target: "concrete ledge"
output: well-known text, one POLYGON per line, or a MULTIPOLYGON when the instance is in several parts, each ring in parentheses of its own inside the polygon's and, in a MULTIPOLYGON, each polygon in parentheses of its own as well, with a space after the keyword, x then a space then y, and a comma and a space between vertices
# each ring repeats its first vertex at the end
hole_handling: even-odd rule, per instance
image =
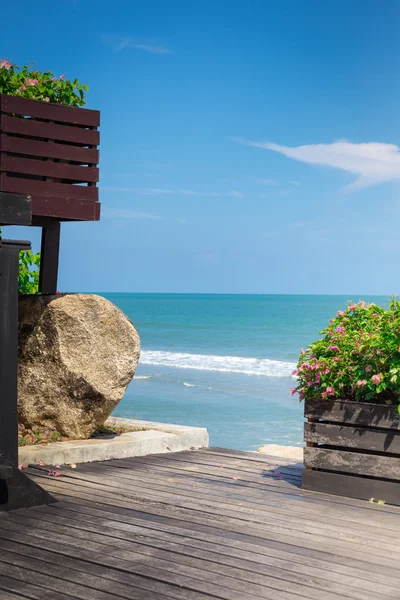
POLYGON ((43 463, 47 465, 57 465, 100 461, 179 451, 208 447, 209 441, 208 431, 204 428, 190 427, 116 418, 110 418, 105 424, 130 427, 145 427, 146 431, 139 431, 101 437, 92 439, 53 443, 46 446, 25 446, 19 448, 19 463, 25 465, 43 463))

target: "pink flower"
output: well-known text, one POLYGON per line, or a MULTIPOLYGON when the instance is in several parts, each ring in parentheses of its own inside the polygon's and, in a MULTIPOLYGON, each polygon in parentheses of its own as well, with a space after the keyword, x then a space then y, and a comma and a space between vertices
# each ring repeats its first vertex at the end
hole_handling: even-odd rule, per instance
POLYGON ((291 389, 290 387, 290 394, 293 396, 296 392, 296 388, 292 387, 291 389))
POLYGON ((60 80, 63 80, 61 81, 65 80, 65 76, 63 73, 60 77, 60 80))
POLYGON ((24 84, 18 89, 21 91, 25 91, 26 90, 26 86, 24 84))
POLYGON ((358 304, 359 304, 360 307, 364 308, 368 305, 367 304, 365 301, 361 300, 360 300, 358 304))
POLYGON ((302 348, 300 351, 300 352, 303 356, 305 354, 305 350, 302 348))
POLYGON ((292 373, 292 375, 297 375, 297 370, 293 370, 292 373))
POLYGON ((331 387, 327 387, 326 390, 327 395, 334 396, 335 394, 335 392, 333 388, 331 387))
POLYGON ((309 381, 308 383, 307 381, 307 386, 310 387, 313 385, 311 381, 309 381))
POLYGON ((358 380, 356 383, 356 387, 361 387, 367 384, 367 381, 365 380, 358 380))
POLYGON ((379 385, 382 379, 381 375, 376 374, 371 377, 371 380, 374 384, 379 385))
POLYGON ((323 399, 326 399, 327 397, 327 393, 326 392, 322 392, 322 394, 321 394, 323 399))
POLYGON ((25 84, 27 87, 31 86, 35 86, 39 84, 39 81, 37 79, 25 78, 25 84))
POLYGON ((325 374, 329 374, 330 373, 330 369, 328 368, 326 368, 323 373, 325 374))
POLYGON ((54 76, 52 79, 53 82, 57 82, 57 78, 54 76))
POLYGON ((349 311, 353 311, 357 309, 358 305, 357 307, 357 304, 353 304, 349 306, 348 309, 349 311))
POLYGON ((368 333, 368 335, 371 339, 373 336, 373 335, 370 331, 370 333, 368 333))
POLYGON ((338 351, 339 349, 339 347, 335 345, 331 345, 333 346, 330 346, 330 350, 334 351, 338 351))
POLYGON ((318 384, 320 384, 320 375, 318 372, 315 377, 315 382, 318 384))
POLYGON ((340 326, 336 328, 336 332, 339 333, 344 332, 345 330, 345 328, 341 326, 340 326))
POLYGON ((371 365, 367 365, 366 369, 365 370, 367 373, 371 371, 372 370, 372 366, 371 365))
POLYGON ((337 316, 340 317, 344 316, 344 312, 342 311, 338 311, 337 316))
POLYGON ((9 60, 5 59, 1 59, 0 62, 0 69, 4 69, 8 70, 12 67, 12 63, 9 60))

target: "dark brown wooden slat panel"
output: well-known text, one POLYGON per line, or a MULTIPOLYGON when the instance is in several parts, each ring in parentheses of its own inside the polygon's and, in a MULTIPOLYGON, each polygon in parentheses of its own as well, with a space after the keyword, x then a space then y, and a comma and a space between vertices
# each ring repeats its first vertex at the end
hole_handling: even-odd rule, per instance
POLYGON ((100 111, 76 107, 71 107, 49 103, 44 103, 39 101, 12 96, 0 95, 0 111, 55 121, 77 124, 89 127, 98 127, 100 124, 100 111))
POLYGON ((303 474, 303 488, 325 493, 339 495, 366 500, 373 498, 376 500, 382 500, 389 504, 399 504, 400 500, 400 489, 398 483, 371 479, 349 475, 343 475, 335 473, 311 470, 306 469, 303 474))
POLYGON ((57 218, 64 221, 98 221, 100 216, 100 203, 89 201, 36 196, 32 195, 32 207, 33 219, 32 224, 36 226, 35 217, 39 218, 44 217, 57 218))
POLYGON ((375 477, 399 480, 399 496, 400 494, 400 458, 359 453, 354 452, 312 447, 304 448, 304 453, 305 465, 310 467, 355 474, 365 475, 375 477))
POLYGON ((304 424, 304 437, 305 441, 343 447, 364 449, 382 452, 400 453, 400 431, 389 430, 383 431, 363 428, 345 425, 337 425, 325 423, 315 423, 309 422, 304 424))
POLYGON ((328 400, 313 399, 311 400, 305 400, 305 418, 320 419, 329 421, 368 426, 400 430, 400 416, 397 410, 397 406, 378 405, 367 403, 352 403, 341 400, 332 401, 328 400))
MULTIPOLYGON (((0 190, 0 225, 16 225, 27 226, 31 225, 32 219, 31 199, 29 195, 18 195, 5 193, 0 190)), ((0 169, 2 158, 0 155, 0 169)))
POLYGON ((0 151, 18 154, 35 156, 86 163, 99 164, 99 151, 94 148, 87 148, 65 144, 57 143, 52 143, 26 138, 12 136, 0 133, 0 151))
POLYGON ((0 117, 0 128, 3 132, 33 137, 45 138, 78 144, 95 146, 99 145, 100 135, 98 131, 94 130, 88 130, 78 127, 43 122, 15 117, 11 117, 3 114, 0 117))
POLYGON ((98 187, 93 187, 83 186, 50 182, 40 181, 15 177, 9 177, 3 174, 0 174, 1 187, 2 191, 27 194, 32 195, 32 200, 37 196, 43 196, 64 199, 77 199, 90 201, 94 202, 98 200, 98 187))
POLYGON ((62 179, 69 179, 81 182, 97 182, 99 179, 99 170, 95 167, 78 166, 65 164, 48 161, 22 158, 18 157, 2 156, 0 164, 0 170, 6 172, 12 172, 22 174, 27 174, 52 177, 62 179))

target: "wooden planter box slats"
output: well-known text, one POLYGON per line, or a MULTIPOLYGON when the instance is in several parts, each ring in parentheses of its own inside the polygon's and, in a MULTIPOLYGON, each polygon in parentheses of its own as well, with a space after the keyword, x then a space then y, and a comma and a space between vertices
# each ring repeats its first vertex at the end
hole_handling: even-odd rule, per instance
POLYGON ((66 144, 56 143, 50 144, 39 140, 21 137, 15 137, 0 133, 0 151, 10 155, 17 155, 28 158, 31 157, 39 157, 56 159, 68 161, 73 164, 81 164, 86 165, 99 163, 99 151, 95 148, 88 148, 66 144))
POLYGON ((389 504, 400 505, 400 417, 396 406, 389 406, 366 403, 359 403, 342 400, 330 400, 314 399, 305 401, 305 416, 308 420, 304 428, 304 436, 307 446, 304 450, 304 461, 303 488, 311 490, 357 498, 383 500, 389 504))
POLYGON ((56 122, 73 124, 88 127, 100 127, 100 112, 96 110, 76 107, 72 107, 55 104, 46 103, 15 96, 0 95, 0 112, 5 113, 14 114, 32 117, 56 122))
POLYGON ((320 423, 304 423, 304 440, 307 442, 329 445, 345 448, 368 450, 379 452, 388 452, 400 454, 400 431, 388 432, 388 430, 377 428, 373 430, 366 427, 355 427, 353 424, 347 425, 320 423))
POLYGON ((400 429, 400 417, 396 406, 391 405, 387 406, 368 403, 349 402, 345 400, 325 401, 319 398, 305 401, 305 417, 311 419, 320 419, 324 421, 335 422, 339 422, 345 424, 353 424, 386 428, 400 429))
POLYGON ((32 199, 32 212, 34 224, 36 217, 49 217, 61 220, 98 220, 100 215, 97 183, 99 179, 99 172, 97 166, 99 159, 98 148, 100 115, 98 111, 52 104, 16 97, 0 95, 0 191, 21 194, 29 194, 32 199))

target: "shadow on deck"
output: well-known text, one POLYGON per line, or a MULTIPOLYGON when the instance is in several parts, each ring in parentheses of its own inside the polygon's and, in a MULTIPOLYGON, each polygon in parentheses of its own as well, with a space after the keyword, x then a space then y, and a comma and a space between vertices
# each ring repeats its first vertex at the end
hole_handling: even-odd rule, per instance
POLYGON ((0 600, 23 598, 39 600, 109 600, 118 599, 159 600, 164 599, 199 600, 209 598, 244 600, 259 598, 286 600, 305 598, 318 600, 400 598, 399 558, 400 508, 371 505, 366 502, 301 491, 302 466, 275 457, 215 448, 203 450, 78 465, 76 469, 64 468, 60 477, 49 476, 46 468, 30 468, 26 472, 58 500, 57 504, 0 514, 0 600))

